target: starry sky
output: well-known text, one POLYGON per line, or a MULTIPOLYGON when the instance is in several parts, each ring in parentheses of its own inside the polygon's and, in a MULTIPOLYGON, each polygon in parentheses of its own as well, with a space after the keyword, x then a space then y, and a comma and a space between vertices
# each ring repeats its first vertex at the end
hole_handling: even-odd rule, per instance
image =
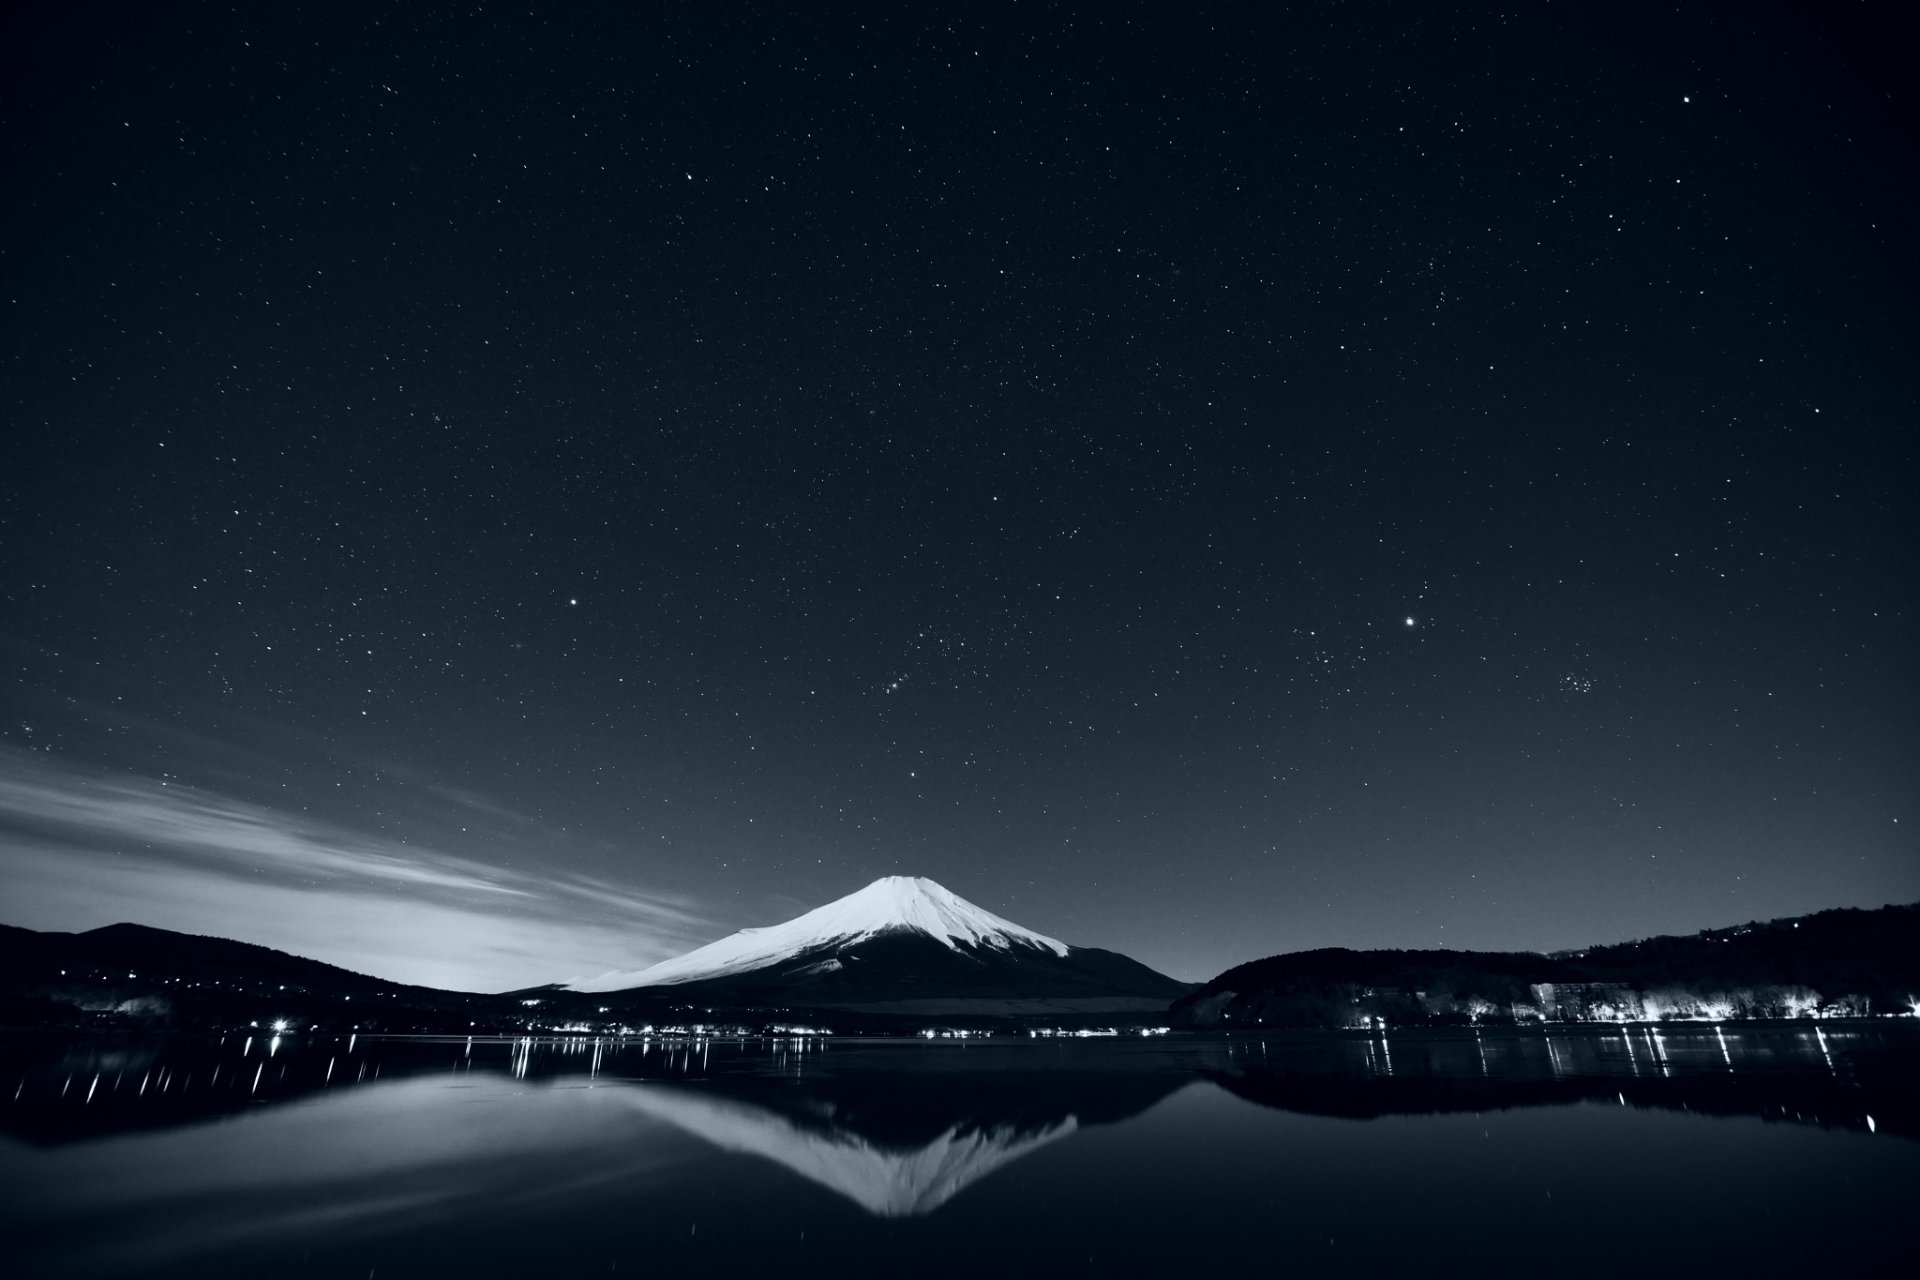
POLYGON ((1186 6, 364 5, 78 6, 8 24, 0 113, 0 919, 42 929, 134 921, 248 939, 396 978, 491 990, 648 963, 743 926, 773 923, 887 874, 920 874, 1029 927, 1197 980, 1256 955, 1323 945, 1557 948, 1919 896, 1913 583, 1920 275, 1901 5, 1186 6))

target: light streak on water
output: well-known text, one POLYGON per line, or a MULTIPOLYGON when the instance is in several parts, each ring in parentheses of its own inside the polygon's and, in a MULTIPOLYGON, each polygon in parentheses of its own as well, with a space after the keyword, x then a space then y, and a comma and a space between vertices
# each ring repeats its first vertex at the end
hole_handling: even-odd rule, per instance
POLYGON ((1837 1074, 1829 1050, 1829 1045, 1822 1029, 1816 1026, 1815 1033, 1821 1053, 1830 1074, 1837 1074))
POLYGON ((1733 1070, 1729 1049, 1721 1027, 1716 1023, 1714 1029, 1725 1064, 1729 1071, 1733 1070))

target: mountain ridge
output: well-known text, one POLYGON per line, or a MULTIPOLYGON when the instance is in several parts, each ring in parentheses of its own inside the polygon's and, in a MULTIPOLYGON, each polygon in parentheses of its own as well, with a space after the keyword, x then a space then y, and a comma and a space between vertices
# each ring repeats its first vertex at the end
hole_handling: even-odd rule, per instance
POLYGON ((1154 1013, 1191 987, 1116 952, 1073 946, 1000 917, 924 877, 889 876, 778 925, 743 930, 643 970, 609 973, 560 985, 569 992, 637 995, 654 992, 696 1002, 909 1013, 1154 1013))
POLYGON ((1198 1027, 1270 1026, 1323 1027, 1442 1025, 1495 1021, 1657 1021, 1663 1018, 1749 1018, 1856 1015, 1907 1007, 1920 991, 1920 904, 1890 905, 1875 909, 1841 908, 1804 915, 1553 953, 1324 948, 1272 955, 1231 967, 1177 1000, 1169 1011, 1175 1025, 1198 1027))
POLYGON ((1003 951, 1020 946, 1046 949, 1063 958, 1070 952, 1067 944, 1014 923, 959 897, 938 883, 922 877, 888 876, 778 925, 745 929, 641 970, 616 971, 559 984, 578 992, 605 992, 733 976, 765 968, 828 945, 851 945, 888 932, 918 933, 935 939, 950 949, 989 947, 1003 951))
POLYGON ((798 1022, 879 1034, 906 1034, 927 1027, 1101 1026, 1147 1019, 1179 1028, 1440 1026, 1508 1022, 1739 1020, 1791 1017, 1911 1016, 1920 990, 1920 903, 1867 910, 1850 908, 1557 953, 1321 949, 1270 956, 1231 967, 1201 986, 1178 982, 1116 952, 1003 940, 1004 945, 974 945, 956 924, 942 935, 885 927, 854 942, 835 936, 760 969, 603 994, 569 991, 555 985, 487 995, 407 986, 252 943, 128 923, 69 933, 0 925, 0 1025, 25 1027, 328 1028, 367 1031, 496 1034, 694 1024, 772 1027, 798 1022))

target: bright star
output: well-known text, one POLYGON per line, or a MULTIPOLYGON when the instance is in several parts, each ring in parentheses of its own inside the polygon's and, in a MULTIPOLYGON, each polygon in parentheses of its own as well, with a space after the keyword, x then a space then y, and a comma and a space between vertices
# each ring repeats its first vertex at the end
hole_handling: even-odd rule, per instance
POLYGON ((1406 626, 1411 627, 1416 626, 1416 621, 1414 617, 1408 615, 1404 620, 1406 626))

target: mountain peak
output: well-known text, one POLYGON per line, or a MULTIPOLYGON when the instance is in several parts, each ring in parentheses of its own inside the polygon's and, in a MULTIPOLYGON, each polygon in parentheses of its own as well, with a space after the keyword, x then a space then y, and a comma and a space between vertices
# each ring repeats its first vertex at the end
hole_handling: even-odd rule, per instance
POLYGON ((612 973, 569 984, 576 991, 603 992, 642 986, 666 985, 752 972, 828 946, 848 946, 883 933, 912 932, 926 935, 952 949, 985 947, 1006 952, 1019 945, 1067 956, 1068 945, 1008 921, 965 900, 934 881, 922 877, 888 876, 780 925, 745 930, 644 970, 612 973))
POLYGON ((820 917, 820 923, 851 927, 855 933, 870 934, 901 927, 924 932, 954 949, 959 944, 1003 948, 1013 941, 1044 948, 1064 957, 1068 945, 1018 925, 969 902, 934 881, 923 877, 888 876, 790 923, 820 917))

